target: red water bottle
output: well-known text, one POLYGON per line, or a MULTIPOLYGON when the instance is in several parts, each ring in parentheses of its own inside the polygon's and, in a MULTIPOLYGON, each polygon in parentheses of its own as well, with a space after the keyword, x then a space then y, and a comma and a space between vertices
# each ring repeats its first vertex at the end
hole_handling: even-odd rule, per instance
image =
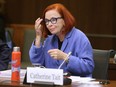
POLYGON ((21 56, 20 47, 14 47, 13 50, 12 55, 12 59, 11 66, 12 69, 11 72, 12 70, 11 74, 12 73, 11 77, 11 81, 16 81, 20 82, 20 68, 21 60, 21 56))

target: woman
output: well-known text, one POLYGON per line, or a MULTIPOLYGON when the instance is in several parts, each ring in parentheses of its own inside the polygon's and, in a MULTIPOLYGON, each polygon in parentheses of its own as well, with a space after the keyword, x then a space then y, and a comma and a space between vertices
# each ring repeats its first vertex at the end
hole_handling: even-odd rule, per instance
POLYGON ((46 67, 47 68, 59 68, 59 67, 65 71, 63 72, 68 72, 72 75, 80 76, 85 77, 90 77, 92 76, 92 72, 94 68, 93 56, 92 47, 88 39, 84 33, 78 29, 74 27, 74 25, 75 21, 73 16, 71 14, 62 4, 57 3, 49 6, 44 10, 42 18, 38 18, 35 22, 35 26, 36 36, 35 40, 32 45, 29 52, 30 56, 30 59, 32 63, 38 63, 46 67), (41 41, 43 37, 45 38, 44 42, 42 45, 41 41), (64 60, 65 60, 65 63, 61 66, 60 66, 64 60), (69 55, 70 51, 72 53, 69 55))

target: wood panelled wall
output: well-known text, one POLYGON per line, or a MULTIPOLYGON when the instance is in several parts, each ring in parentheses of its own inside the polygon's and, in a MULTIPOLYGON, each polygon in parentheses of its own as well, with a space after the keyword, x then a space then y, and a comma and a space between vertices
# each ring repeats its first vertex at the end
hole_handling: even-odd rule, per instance
MULTIPOLYGON (((75 26, 81 30, 88 35, 89 38, 93 47, 93 48, 104 49, 115 49, 116 51, 116 37, 115 39, 116 31, 116 0, 6 0, 5 7, 5 15, 7 22, 7 24, 23 24, 29 25, 29 24, 33 25, 35 21, 38 17, 41 17, 43 9, 45 9, 45 7, 53 3, 57 3, 56 2, 64 4, 70 11, 74 16, 77 22, 75 26), (101 37, 96 37, 95 35, 97 34, 98 36, 101 35, 101 37), (93 34, 93 36, 89 36, 88 34, 93 34), (106 37, 103 36, 106 35, 106 37)), ((21 43, 17 41, 16 43, 21 43)), ((19 31, 15 32, 18 33, 18 32, 19 31)), ((16 36, 19 37, 21 36, 16 36)))
MULTIPOLYGON (((34 25, 31 24, 10 24, 6 26, 9 27, 12 30, 12 35, 11 36, 12 36, 12 40, 13 40, 15 46, 19 46, 21 48, 21 53, 23 49, 23 46, 24 46, 24 33, 26 29, 34 29, 34 25), (13 30, 12 29, 13 29, 13 30)), ((29 39, 28 40, 29 40, 29 39)))

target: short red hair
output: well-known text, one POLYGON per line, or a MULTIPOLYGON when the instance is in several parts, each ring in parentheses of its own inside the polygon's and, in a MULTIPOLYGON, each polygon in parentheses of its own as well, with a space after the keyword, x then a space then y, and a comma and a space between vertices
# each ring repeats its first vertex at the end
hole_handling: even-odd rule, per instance
MULTIPOLYGON (((65 8, 62 4, 58 3, 55 4, 53 4, 49 6, 44 10, 43 15, 43 20, 45 20, 45 13, 50 10, 54 10, 54 8, 57 12, 58 10, 58 12, 64 20, 65 24, 64 28, 65 26, 65 29, 62 33, 66 35, 73 27, 75 23, 75 20, 71 13, 66 9, 68 8, 65 8)), ((47 37, 48 35, 52 35, 51 34, 47 28, 45 22, 43 22, 43 30, 42 34, 43 32, 43 37, 47 37)))

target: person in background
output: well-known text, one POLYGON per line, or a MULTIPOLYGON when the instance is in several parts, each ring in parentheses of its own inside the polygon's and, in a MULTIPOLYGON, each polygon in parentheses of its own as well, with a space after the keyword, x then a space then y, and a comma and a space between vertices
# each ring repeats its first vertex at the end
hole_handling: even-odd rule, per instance
POLYGON ((15 45, 12 40, 12 37, 10 31, 6 29, 6 19, 3 14, 0 14, 0 37, 2 41, 6 43, 11 50, 13 50, 13 46, 15 46, 15 45))
POLYGON ((8 69, 8 65, 10 60, 11 50, 6 43, 4 43, 0 38, 0 71, 8 69))
POLYGON ((41 65, 46 67, 47 68, 53 68, 58 69, 59 67, 65 59, 65 63, 60 67, 61 70, 62 68, 64 72, 68 72, 72 75, 84 77, 92 77, 92 73, 94 68, 93 54, 93 50, 90 42, 84 33, 80 30, 76 28, 75 27, 75 20, 71 13, 61 4, 60 3, 56 3, 49 6, 44 10, 42 19, 39 17, 35 22, 35 27, 36 37, 30 49, 29 53, 30 57, 30 62, 31 60, 32 64, 36 63, 41 64, 41 65), (44 39, 43 45, 41 41, 43 37, 44 39), (68 53, 72 52, 71 53, 71 54, 68 53))
POLYGON ((12 44, 10 42, 12 41, 9 42, 7 41, 8 37, 8 31, 5 29, 6 25, 5 18, 0 12, 0 71, 3 70, 9 69, 8 68, 8 66, 11 60, 11 54, 12 48, 12 44))
POLYGON ((5 28, 6 23, 5 22, 5 18, 1 13, 0 15, 0 38, 3 42, 7 42, 6 41, 5 28))

